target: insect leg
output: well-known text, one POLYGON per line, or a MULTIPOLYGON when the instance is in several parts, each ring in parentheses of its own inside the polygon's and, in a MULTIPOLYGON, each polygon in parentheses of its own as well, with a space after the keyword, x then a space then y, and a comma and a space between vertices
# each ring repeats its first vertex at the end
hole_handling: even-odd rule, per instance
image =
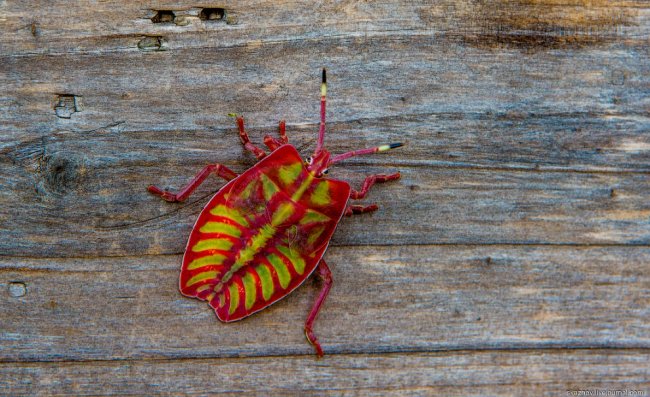
POLYGON ((164 191, 154 185, 150 185, 147 190, 154 194, 161 196, 162 199, 172 202, 178 202, 183 201, 207 178, 209 174, 215 172, 216 175, 228 181, 234 179, 237 175, 235 172, 220 164, 210 164, 195 176, 193 180, 189 183, 176 194, 166 191, 164 191))
POLYGON ((375 204, 373 204, 368 206, 356 205, 349 205, 346 209, 344 215, 347 216, 351 216, 355 214, 359 214, 376 211, 379 207, 375 204))
POLYGON ((249 137, 244 128, 244 117, 238 116, 236 120, 238 126, 240 138, 242 143, 246 149, 254 154, 257 158, 259 160, 266 156, 266 153, 261 149, 260 149, 251 143, 249 137))
POLYGON ((393 180, 399 179, 401 175, 398 171, 397 173, 389 175, 373 175, 366 178, 363 184, 361 189, 358 191, 352 189, 350 197, 352 199, 360 199, 364 198, 367 193, 372 186, 376 183, 380 183, 393 180))
POLYGON ((264 138, 264 143, 270 150, 274 150, 284 144, 288 143, 288 139, 286 135, 286 124, 284 119, 279 122, 279 126, 278 133, 280 138, 276 139, 267 134, 264 138))
POLYGON ((274 138, 267 134, 264 138, 264 143, 269 149, 273 151, 274 150, 281 146, 283 144, 279 140, 274 138))
POLYGON ((313 331, 312 327, 322 305, 326 298, 333 283, 331 272, 325 261, 321 259, 317 269, 317 273, 323 280, 323 286, 318 297, 314 303, 311 311, 305 323, 305 333, 308 340, 315 348, 318 356, 322 358, 323 354, 321 346, 316 336, 313 331))
POLYGON ((285 120, 281 120, 279 123, 278 133, 280 137, 279 141, 283 144, 287 144, 288 142, 288 138, 286 134, 286 124, 285 120))

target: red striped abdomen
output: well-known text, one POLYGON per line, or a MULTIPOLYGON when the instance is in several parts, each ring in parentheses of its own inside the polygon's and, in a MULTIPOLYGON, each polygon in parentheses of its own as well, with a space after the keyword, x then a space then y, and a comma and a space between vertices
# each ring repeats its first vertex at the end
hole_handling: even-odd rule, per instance
POLYGON ((208 301, 222 321, 238 320, 264 308, 285 296, 303 282, 316 267, 343 212, 349 196, 349 186, 345 182, 315 179, 307 173, 295 149, 288 144, 272 153, 255 166, 224 186, 210 201, 200 215, 190 236, 183 261, 180 282, 182 294, 208 301))

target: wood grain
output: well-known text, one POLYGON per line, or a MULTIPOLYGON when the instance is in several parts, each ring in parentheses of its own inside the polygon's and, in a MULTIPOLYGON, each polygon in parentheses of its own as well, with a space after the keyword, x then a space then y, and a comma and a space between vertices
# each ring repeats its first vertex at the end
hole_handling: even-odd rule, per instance
POLYGON ((0 1, 0 253, 0 395, 201 395, 246 393, 256 395, 567 395, 567 390, 602 389, 648 390, 650 221, 650 4, 646 1, 570 0, 275 1, 247 0, 210 4, 185 1, 18 2, 0 1), (343 220, 328 252, 336 283, 316 326, 328 356, 315 360, 300 328, 319 285, 311 280, 286 300, 242 322, 222 325, 204 303, 181 297, 176 289, 180 260, 193 219, 221 183, 211 179, 185 204, 167 204, 143 190, 152 183, 176 190, 209 162, 221 162, 241 173, 255 162, 241 150, 230 113, 244 114, 250 134, 257 143, 285 117, 292 142, 306 156, 314 146, 317 129, 319 70, 328 67, 329 94, 327 147, 334 153, 398 140, 407 144, 397 152, 354 159, 333 169, 333 176, 359 184, 367 173, 402 171, 402 180, 375 187, 365 202, 379 202, 380 212, 343 220), (212 22, 198 17, 203 7, 224 7, 224 18, 212 22), (169 22, 153 23, 160 10, 176 14, 169 22))
POLYGON ((330 121, 337 122, 416 115, 459 113, 471 117, 475 114, 505 114, 515 121, 531 115, 567 114, 571 117, 626 121, 646 125, 649 100, 646 95, 649 70, 646 62, 631 63, 629 59, 647 59, 648 54, 636 44, 625 45, 618 41, 576 51, 550 51, 525 54, 518 48, 506 48, 500 51, 482 49, 433 35, 352 38, 324 38, 315 46, 293 41, 231 47, 210 51, 200 48, 180 48, 171 52, 142 53, 136 52, 104 52, 92 55, 72 54, 5 57, 3 63, 7 110, 0 115, 0 129, 6 137, 14 138, 29 132, 31 137, 41 137, 47 132, 63 130, 80 133, 121 122, 120 131, 157 131, 162 136, 167 131, 205 131, 211 127, 225 128, 233 123, 226 115, 233 112, 247 115, 255 126, 273 127, 281 116, 294 124, 315 123, 318 119, 318 70, 325 65, 330 71, 330 121), (58 118, 53 110, 61 94, 81 97, 82 109, 68 118, 58 118), (265 62, 280 56, 281 62, 265 62))
POLYGON ((408 33, 412 35, 433 34, 453 37, 475 46, 500 48, 506 46, 528 49, 543 49, 561 47, 575 48, 623 39, 643 40, 648 35, 648 4, 644 1, 573 0, 564 2, 553 0, 500 0, 489 2, 442 0, 437 1, 397 2, 383 0, 366 3, 349 0, 330 2, 252 0, 220 2, 219 6, 226 9, 226 18, 219 21, 202 21, 197 17, 202 5, 187 1, 153 1, 146 5, 115 0, 80 6, 57 0, 44 7, 37 1, 4 2, 5 17, 0 21, 4 29, 13 35, 1 39, 0 44, 13 54, 28 56, 40 54, 119 52, 138 51, 137 43, 144 36, 163 36, 167 42, 163 50, 191 47, 206 48, 234 47, 255 43, 289 42, 302 41, 317 45, 321 40, 333 37, 363 38, 408 33), (151 23, 156 10, 172 10, 188 24, 151 23))
POLYGON ((588 390, 635 390, 646 391, 650 385, 646 365, 650 357, 645 350, 575 350, 525 351, 472 351, 375 355, 333 355, 317 361, 310 357, 289 357, 99 362, 93 363, 36 363, 0 364, 0 393, 11 391, 18 394, 49 395, 87 395, 116 396, 139 395, 263 395, 286 396, 296 395, 317 396, 336 395, 357 396, 450 395, 483 396, 488 395, 511 396, 529 394, 548 396, 567 395, 567 391, 588 390), (335 387, 330 387, 333 378, 337 380, 335 387), (572 374, 568 380, 564 374, 572 374))
MULTIPOLYGON (((577 173, 462 169, 367 165, 334 170, 332 176, 354 181, 359 186, 363 176, 371 173, 401 171, 403 176, 400 181, 375 186, 366 202, 379 202, 382 208, 378 213, 343 219, 332 241, 334 245, 439 244, 621 244, 648 245, 650 241, 650 203, 647 199, 650 181, 645 174, 577 173)), ((6 256, 67 256, 169 254, 182 253, 195 218, 210 196, 222 183, 215 178, 209 182, 185 204, 166 203, 148 193, 144 188, 151 183, 175 189, 185 184, 202 166, 199 160, 195 165, 173 164, 169 166, 154 161, 155 154, 150 154, 150 159, 122 160, 123 166, 106 167, 99 164, 110 161, 104 151, 93 154, 72 150, 51 153, 33 172, 12 172, 5 177, 11 188, 0 192, 6 204, 0 210, 5 216, 1 227, 4 237, 0 244, 6 256)), ((225 162, 237 171, 244 170, 240 165, 225 162)))
MULTIPOLYGON (((332 247, 325 256, 332 267, 335 284, 315 327, 327 354, 444 350, 457 349, 592 347, 650 348, 650 268, 650 249, 646 247, 613 247, 415 246, 332 247)), ((244 321, 228 324, 219 323, 206 303, 182 297, 177 289, 180 255, 111 258, 43 259, 4 258, 0 261, 2 280, 24 282, 27 292, 22 298, 1 294, 0 317, 10 319, 0 343, 0 361, 98 360, 140 358, 172 358, 250 356, 278 356, 312 353, 301 327, 318 289, 311 280, 286 299, 244 321)))

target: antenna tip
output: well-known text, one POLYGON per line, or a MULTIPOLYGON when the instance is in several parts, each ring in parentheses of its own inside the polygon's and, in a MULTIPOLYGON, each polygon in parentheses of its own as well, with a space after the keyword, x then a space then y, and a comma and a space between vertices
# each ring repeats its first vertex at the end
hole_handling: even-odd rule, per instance
POLYGON ((326 70, 324 67, 322 70, 322 83, 325 84, 326 84, 326 70))
POLYGON ((384 151, 396 148, 403 146, 403 143, 392 143, 390 144, 384 145, 377 147, 377 151, 381 152, 384 151))

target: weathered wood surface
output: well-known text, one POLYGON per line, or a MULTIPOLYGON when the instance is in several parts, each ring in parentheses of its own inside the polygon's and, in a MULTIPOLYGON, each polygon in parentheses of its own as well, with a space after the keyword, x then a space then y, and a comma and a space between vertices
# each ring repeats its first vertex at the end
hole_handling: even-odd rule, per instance
POLYGON ((122 361, 96 362, 91 366, 86 363, 38 363, 0 364, 0 370, 7 374, 7 385, 17 392, 27 394, 35 390, 53 390, 59 395, 95 395, 101 393, 100 387, 112 390, 119 395, 177 395, 182 394, 211 395, 215 394, 238 395, 245 393, 280 396, 299 395, 318 396, 333 395, 400 396, 405 394, 422 395, 524 395, 547 396, 569 395, 566 390, 638 390, 644 393, 650 386, 646 369, 650 356, 646 350, 632 350, 471 351, 374 355, 336 355, 329 357, 327 363, 317 363, 309 356, 274 357, 271 365, 268 357, 218 359, 122 361), (567 374, 571 374, 574 379, 565 380, 567 374), (332 386, 332 379, 337 379, 336 386, 332 386))
POLYGON ((76 4, 0 1, 0 292, 0 395, 51 394, 202 394, 223 393, 342 395, 566 395, 567 390, 604 389, 650 390, 650 199, 650 4, 644 1, 549 0, 443 1, 297 2, 246 1, 204 4, 153 1, 146 5, 120 1, 76 4), (186 237, 199 211, 221 182, 210 180, 185 205, 162 203, 143 189, 150 182, 177 189, 208 162, 219 161, 240 172, 253 164, 252 156, 242 153, 229 112, 243 113, 256 142, 286 117, 291 140, 306 156, 315 142, 320 66, 330 68, 328 146, 334 153, 390 141, 405 141, 407 146, 389 154, 354 159, 334 169, 333 175, 359 183, 368 172, 401 170, 402 181, 375 187, 367 201, 381 204, 381 212, 344 220, 327 254, 336 283, 315 327, 328 356, 315 360, 300 328, 319 284, 311 281, 287 299, 243 322, 221 325, 205 304, 181 297, 177 290, 178 269, 186 237), (225 19, 205 22, 196 16, 204 6, 225 7, 225 19), (157 10, 175 10, 177 23, 151 23, 157 10))
MULTIPOLYGON (((609 247, 399 246, 333 247, 327 252, 336 284, 316 327, 329 354, 474 349, 614 347, 643 348, 650 346, 649 267, 650 247, 609 247)), ((227 356, 278 356, 312 353, 305 341, 301 325, 318 290, 312 281, 285 300, 240 323, 220 324, 205 303, 184 298, 177 293, 179 255, 162 256, 94 258, 1 259, 0 270, 4 280, 22 280, 28 288, 25 297, 4 297, 1 312, 2 318, 16 319, 3 327, 7 333, 2 339, 4 361, 101 360, 105 359, 218 357, 227 356)))

